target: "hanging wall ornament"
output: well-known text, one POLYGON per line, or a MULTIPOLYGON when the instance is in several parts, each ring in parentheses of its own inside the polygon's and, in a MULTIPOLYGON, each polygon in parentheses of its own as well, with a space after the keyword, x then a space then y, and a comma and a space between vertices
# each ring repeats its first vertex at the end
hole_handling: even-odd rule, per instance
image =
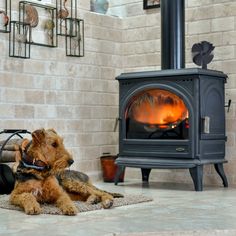
POLYGON ((11 21, 10 26, 9 45, 9 55, 10 57, 25 58, 30 58, 30 45, 29 41, 31 33, 31 29, 30 25, 22 22, 15 21, 11 21))
POLYGON ((66 20, 66 27, 67 29, 66 34, 67 32, 66 39, 66 56, 77 57, 83 57, 84 55, 84 22, 82 19, 68 18, 66 20))
POLYGON ((7 33, 11 32, 10 31, 10 27, 11 13, 11 0, 5 0, 4 4, 2 5, 5 7, 1 8, 0 6, 0 32, 7 33))
POLYGON ((30 39, 30 43, 34 45, 52 47, 57 47, 57 38, 56 15, 56 11, 57 11, 56 7, 48 6, 50 5, 38 4, 37 2, 21 1, 19 3, 19 11, 20 9, 19 17, 20 21, 26 23, 30 25, 32 29, 32 36, 30 39))
POLYGON ((56 34, 64 36, 67 35, 68 31, 66 27, 66 19, 69 18, 77 18, 77 0, 58 0, 56 1, 57 13, 57 19, 58 33, 56 34))
POLYGON ((48 11, 50 16, 50 18, 45 21, 44 28, 48 36, 48 41, 50 45, 54 45, 54 39, 53 34, 54 36, 53 32, 54 28, 55 28, 55 24, 53 20, 52 19, 52 13, 49 9, 48 11))
POLYGON ((27 24, 29 24, 32 28, 37 27, 39 21, 38 12, 36 8, 37 7, 35 7, 30 4, 26 4, 25 6, 24 4, 25 10, 25 18, 24 22, 27 24))

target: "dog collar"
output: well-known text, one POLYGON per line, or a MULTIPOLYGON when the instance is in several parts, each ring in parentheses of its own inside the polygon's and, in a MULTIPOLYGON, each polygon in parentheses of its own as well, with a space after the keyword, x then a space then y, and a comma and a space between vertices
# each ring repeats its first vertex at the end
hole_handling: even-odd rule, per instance
POLYGON ((32 164, 28 164, 23 161, 22 160, 22 164, 25 166, 23 167, 30 168, 38 170, 44 170, 49 168, 46 166, 43 167, 39 166, 38 166, 34 164, 30 165, 32 164))
POLYGON ((50 169, 48 165, 47 164, 40 160, 36 160, 27 154, 27 151, 30 146, 32 142, 31 140, 27 145, 25 149, 26 150, 21 150, 22 155, 22 159, 21 161, 23 165, 25 168, 29 168, 41 171, 45 170, 49 170, 50 169))

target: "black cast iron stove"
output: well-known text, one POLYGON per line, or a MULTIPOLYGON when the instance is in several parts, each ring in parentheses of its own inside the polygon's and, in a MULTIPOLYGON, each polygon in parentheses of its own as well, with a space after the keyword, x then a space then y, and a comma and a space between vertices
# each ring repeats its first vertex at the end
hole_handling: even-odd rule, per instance
POLYGON ((216 170, 222 179, 224 187, 228 186, 227 180, 223 168, 223 163, 225 163, 225 145, 226 139, 225 132, 224 87, 227 77, 224 73, 217 71, 196 68, 190 69, 184 69, 185 60, 184 51, 184 0, 162 0, 161 6, 162 26, 162 71, 156 71, 139 72, 129 73, 124 73, 116 78, 119 82, 119 119, 120 123, 119 128, 119 153, 115 163, 119 166, 114 183, 117 184, 120 173, 127 167, 134 167, 141 168, 143 181, 148 182, 150 171, 154 168, 162 168, 175 169, 188 168, 192 177, 196 191, 202 191, 203 187, 203 166, 207 164, 214 164, 216 170))

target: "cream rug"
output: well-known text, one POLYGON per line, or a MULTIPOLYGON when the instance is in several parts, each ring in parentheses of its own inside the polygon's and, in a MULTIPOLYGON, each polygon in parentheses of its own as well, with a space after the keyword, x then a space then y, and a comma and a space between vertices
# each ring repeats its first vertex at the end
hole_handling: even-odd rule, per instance
MULTIPOLYGON (((116 198, 114 199, 114 203, 112 208, 117 207, 128 205, 135 204, 152 201, 152 199, 151 198, 140 195, 127 195, 123 198, 116 198)), ((100 203, 98 204, 93 205, 82 202, 77 201, 76 203, 75 201, 76 207, 77 207, 79 212, 82 212, 91 211, 103 209, 100 203)), ((21 208, 10 204, 9 201, 9 195, 0 195, 0 208, 22 211, 22 209, 21 208)), ((61 210, 56 207, 53 205, 46 204, 42 204, 43 214, 52 214, 56 215, 57 214, 62 215, 61 210)))

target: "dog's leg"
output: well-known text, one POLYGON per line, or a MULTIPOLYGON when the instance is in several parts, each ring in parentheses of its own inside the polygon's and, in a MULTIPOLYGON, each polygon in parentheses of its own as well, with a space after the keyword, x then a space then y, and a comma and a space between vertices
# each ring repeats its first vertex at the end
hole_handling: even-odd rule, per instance
POLYGON ((95 195, 97 199, 101 201, 104 208, 110 208, 113 204, 113 197, 112 195, 101 190, 97 188, 90 183, 87 183, 81 182, 77 180, 69 179, 71 180, 63 180, 61 183, 64 189, 69 192, 77 193, 84 196, 87 196, 88 201, 90 201, 89 197, 95 195))
POLYGON ((86 202, 89 204, 96 204, 101 201, 101 198, 95 195, 91 195, 87 198, 86 202))
POLYGON ((76 206, 74 204, 71 200, 69 196, 63 191, 60 195, 56 201, 56 203, 57 207, 61 209, 62 213, 66 215, 76 215, 78 211, 77 210, 76 206))
POLYGON ((10 198, 10 202, 15 205, 19 206, 24 209, 25 213, 31 215, 36 215, 41 213, 41 209, 40 205, 37 201, 33 194, 31 193, 27 193, 15 194, 14 191, 11 194, 10 198))
POLYGON ((77 209, 75 205, 68 195, 59 184, 55 177, 53 176, 51 177, 49 177, 44 183, 43 187, 45 196, 49 196, 49 199, 54 202, 55 202, 58 208, 61 209, 62 213, 66 215, 76 215, 77 213, 77 209))

